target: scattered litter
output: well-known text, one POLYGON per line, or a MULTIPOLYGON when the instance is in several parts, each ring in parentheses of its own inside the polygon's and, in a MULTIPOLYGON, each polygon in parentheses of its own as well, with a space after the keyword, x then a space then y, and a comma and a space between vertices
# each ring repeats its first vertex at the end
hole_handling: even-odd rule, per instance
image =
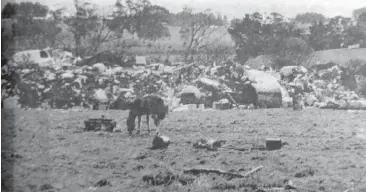
POLYGON ((182 172, 186 174, 191 174, 195 175, 204 174, 214 173, 220 175, 228 176, 230 178, 242 178, 250 176, 259 171, 264 167, 262 166, 258 166, 250 171, 242 175, 242 174, 233 173, 220 170, 216 169, 198 168, 186 169, 182 172))
POLYGON ((85 121, 84 122, 85 126, 84 131, 100 131, 113 132, 113 131, 117 124, 113 119, 105 119, 103 115, 102 118, 97 118, 89 119, 85 121))
POLYGON ((156 135, 153 140, 152 143, 152 148, 150 149, 162 149, 166 148, 170 145, 171 141, 169 137, 165 136, 156 135))
POLYGON ((217 149, 221 147, 222 147, 223 144, 227 142, 223 140, 216 140, 212 139, 204 140, 206 139, 201 139, 199 140, 195 143, 193 145, 194 148, 199 149, 218 150, 217 149))
POLYGON ((310 168, 308 168, 303 170, 299 172, 297 172, 294 176, 297 178, 301 178, 305 177, 312 176, 316 173, 315 172, 313 169, 310 168))
POLYGON ((160 171, 156 174, 147 174, 142 177, 142 179, 145 183, 146 182, 151 185, 155 185, 158 186, 163 185, 167 186, 171 184, 177 179, 178 179, 178 176, 172 173, 171 171, 167 170, 162 170, 164 171, 160 171))
POLYGON ((298 188, 295 186, 294 185, 292 181, 293 180, 287 180, 285 183, 285 189, 288 190, 295 190, 298 188))
MULTIPOLYGON (((50 103, 51 108, 64 109, 69 109, 75 106, 90 108, 98 104, 107 104, 118 99, 126 103, 130 97, 120 93, 115 87, 132 89, 132 97, 153 92, 163 95, 167 101, 182 94, 193 95, 194 99, 188 99, 182 98, 178 103, 199 105, 198 110, 203 110, 208 107, 220 110, 228 109, 234 106, 243 109, 241 105, 250 106, 257 104, 253 108, 286 107, 303 108, 301 102, 307 106, 313 106, 324 109, 348 109, 357 110, 366 109, 366 101, 362 92, 364 77, 360 76, 355 77, 354 88, 350 87, 342 81, 349 71, 333 63, 315 65, 309 69, 299 66, 286 66, 278 71, 268 70, 264 68, 260 70, 251 69, 246 66, 237 65, 230 59, 216 66, 207 66, 197 63, 187 64, 183 63, 178 66, 152 65, 142 62, 140 67, 132 67, 132 65, 120 65, 120 61, 128 62, 127 58, 122 59, 109 52, 101 52, 87 58, 74 57, 70 52, 52 50, 52 58, 47 50, 26 50, 13 55, 18 59, 13 67, 2 67, 2 76, 15 76, 22 82, 22 86, 15 86, 13 78, 2 80, 3 92, 3 100, 9 97, 25 95, 18 103, 23 107, 44 108, 43 103, 50 103), (28 56, 39 65, 21 65, 24 56, 28 56), (295 95, 302 95, 295 101, 299 104, 294 107, 291 98, 295 95), (76 101, 58 105, 66 100, 76 101), (166 72, 160 70, 164 68, 171 68, 166 72), (55 65, 46 63, 54 61, 55 65), (75 61, 82 61, 74 65, 75 61), (30 92, 35 92, 32 97, 30 92)), ((171 109, 175 111, 197 110, 197 107, 186 106, 177 108, 176 102, 171 102, 171 109)), ((102 106, 94 109, 110 109, 102 106)))
POLYGON ((108 186, 112 186, 110 182, 105 179, 103 179, 94 184, 94 187, 99 187, 108 186))

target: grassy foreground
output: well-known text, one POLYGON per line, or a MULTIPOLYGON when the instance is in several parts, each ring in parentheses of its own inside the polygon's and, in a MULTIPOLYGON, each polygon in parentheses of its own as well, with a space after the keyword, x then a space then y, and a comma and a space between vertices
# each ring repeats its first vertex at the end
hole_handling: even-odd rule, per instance
POLYGON ((263 110, 183 112, 175 112, 168 115, 161 125, 161 133, 170 137, 173 143, 165 150, 150 150, 152 136, 147 136, 144 120, 142 124, 142 136, 132 138, 127 136, 125 122, 128 111, 94 111, 78 112, 30 110, 2 110, 2 178, 4 191, 20 191, 148 191, 273 191, 284 186, 285 180, 291 180, 299 191, 323 191, 336 192, 354 188, 354 191, 366 191, 366 111, 357 112, 310 109, 302 111, 293 111, 289 109, 263 109, 263 110), (264 145, 266 137, 280 137, 289 144, 280 150, 272 151, 255 150, 249 151, 223 150, 211 151, 193 148, 193 143, 202 138, 209 138, 227 140, 226 145, 232 145, 236 147, 247 147, 264 145), (83 132, 84 120, 103 115, 115 119, 122 132, 111 133, 83 132), (199 167, 224 170, 229 172, 243 174, 262 164, 263 169, 247 178, 233 179, 214 174, 201 174, 197 176, 182 173, 182 169, 199 167), (143 180, 147 176, 160 174, 161 179, 170 174, 170 184, 157 186, 143 180))

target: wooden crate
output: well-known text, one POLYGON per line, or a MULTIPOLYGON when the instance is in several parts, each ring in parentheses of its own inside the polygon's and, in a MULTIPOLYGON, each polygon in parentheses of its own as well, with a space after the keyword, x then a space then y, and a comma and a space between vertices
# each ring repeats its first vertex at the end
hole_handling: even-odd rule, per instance
POLYGON ((111 119, 96 118, 94 119, 89 119, 85 121, 84 122, 85 126, 84 131, 98 131, 102 130, 105 131, 112 132, 115 127, 116 127, 116 123, 115 121, 111 119))
POLYGON ((231 108, 231 104, 229 103, 218 103, 214 102, 213 104, 213 108, 217 110, 226 110, 231 108))
POLYGON ((266 147, 268 150, 272 150, 281 149, 282 145, 282 140, 278 138, 267 138, 266 141, 266 147))

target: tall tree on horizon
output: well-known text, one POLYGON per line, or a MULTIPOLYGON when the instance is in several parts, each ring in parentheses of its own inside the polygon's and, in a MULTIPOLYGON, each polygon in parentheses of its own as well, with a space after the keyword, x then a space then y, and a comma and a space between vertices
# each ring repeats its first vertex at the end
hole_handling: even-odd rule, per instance
POLYGON ((185 49, 185 61, 190 63, 193 59, 193 55, 201 48, 204 47, 204 37, 210 35, 215 32, 215 24, 216 20, 215 16, 210 9, 206 10, 203 12, 194 13, 192 8, 188 7, 184 7, 182 12, 178 13, 180 19, 182 23, 180 31, 179 30, 181 40, 183 41, 183 46, 185 49))

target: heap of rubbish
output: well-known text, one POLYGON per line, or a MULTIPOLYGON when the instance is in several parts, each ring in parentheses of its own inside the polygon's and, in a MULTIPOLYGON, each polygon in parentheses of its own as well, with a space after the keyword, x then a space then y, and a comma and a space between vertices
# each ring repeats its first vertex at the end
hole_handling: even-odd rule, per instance
POLYGON ((6 65, 2 66, 2 108, 39 108, 68 109, 78 107, 86 109, 99 109, 104 106, 108 109, 126 109, 127 103, 137 97, 141 97, 147 94, 158 94, 164 98, 171 109, 184 105, 194 105, 198 107, 202 105, 206 108, 228 109, 233 108, 249 108, 254 105, 263 108, 291 107, 293 95, 302 95, 306 106, 313 106, 321 108, 347 108, 358 109, 365 108, 366 104, 362 90, 366 90, 365 77, 355 77, 344 69, 335 64, 330 64, 315 66, 310 69, 299 66, 286 66, 278 71, 268 70, 256 70, 229 60, 222 64, 208 66, 197 63, 173 65, 168 66, 160 63, 147 64, 142 66, 130 65, 121 65, 118 58, 106 60, 100 59, 73 57, 72 53, 65 51, 58 51, 57 56, 30 60, 23 59, 17 54, 6 65))

